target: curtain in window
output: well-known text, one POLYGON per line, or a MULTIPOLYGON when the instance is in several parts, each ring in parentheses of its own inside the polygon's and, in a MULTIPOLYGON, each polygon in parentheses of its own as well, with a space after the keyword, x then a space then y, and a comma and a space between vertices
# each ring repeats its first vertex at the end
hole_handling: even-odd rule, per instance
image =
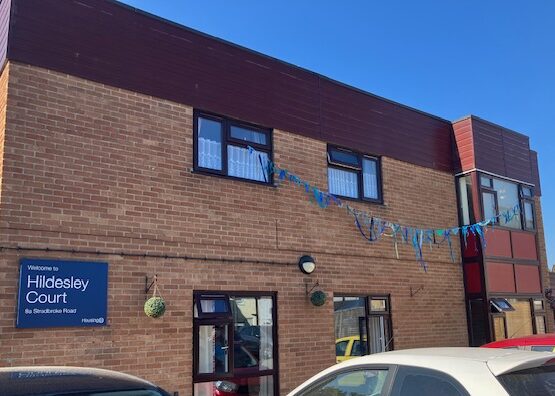
POLYGON ((364 197, 369 198, 377 199, 378 197, 377 167, 375 161, 366 159, 363 159, 363 175, 364 193, 364 197))
POLYGON ((257 151, 251 154, 246 148, 228 145, 227 149, 228 159, 228 175, 238 177, 259 181, 269 181, 269 177, 267 173, 268 159, 268 154, 263 152, 257 151), (262 164, 260 162, 259 155, 261 156, 262 164))
POLYGON ((199 137, 198 140, 198 166, 204 168, 219 170, 223 169, 222 168, 221 142, 210 140, 205 138, 199 137))
POLYGON ((370 346, 370 353, 377 353, 386 351, 386 347, 388 342, 386 339, 386 329, 385 318, 382 316, 370 316, 369 319, 370 346))
POLYGON ((329 193, 354 198, 358 198, 358 178, 356 173, 334 168, 328 168, 328 175, 329 193))
POLYGON ((525 222, 526 229, 534 229, 534 223, 533 204, 530 202, 524 202, 524 206, 525 222))
POLYGON ((263 297, 258 300, 258 320, 260 335, 259 358, 260 356, 259 367, 260 370, 264 370, 273 369, 273 340, 272 336, 273 332, 272 309, 272 299, 263 297))
POLYGON ((215 372, 215 363, 214 359, 215 345, 215 340, 216 332, 214 326, 199 326, 199 348, 198 373, 211 373, 215 372))

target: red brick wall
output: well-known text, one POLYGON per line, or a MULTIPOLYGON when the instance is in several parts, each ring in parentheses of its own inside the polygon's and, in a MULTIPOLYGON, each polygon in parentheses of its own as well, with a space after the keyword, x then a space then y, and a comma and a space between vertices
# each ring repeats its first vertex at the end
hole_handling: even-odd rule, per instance
MULTIPOLYGON (((304 282, 318 281, 327 293, 391 294, 395 348, 468 344, 459 243, 453 238, 456 263, 451 262, 447 245, 423 252, 430 268, 425 274, 417 264, 412 246, 400 246, 400 260, 395 259, 392 241, 388 238, 370 245, 358 234, 351 217, 337 207, 322 209, 308 200, 302 188, 284 182, 272 187, 192 173, 192 108, 33 67, 11 63, 4 173, 0 214, 0 246, 75 249, 77 253, 0 251, 0 295, 6 308, 0 314, 0 366, 36 364, 69 364, 111 368, 145 377, 172 391, 192 393, 192 290, 277 291, 280 382, 282 393, 334 362, 333 302, 316 309, 306 300, 304 282), (109 261, 109 326, 102 328, 14 329, 18 262, 24 256, 109 261), (156 321, 142 314, 145 275, 157 274, 169 307, 166 316, 156 321), (210 260, 135 258, 117 255, 121 252, 207 256, 210 260), (309 253, 317 259, 316 273, 304 277, 296 266, 299 255, 309 253), (85 250, 111 251, 111 255, 85 254, 85 250), (240 258, 244 263, 223 262, 217 258, 240 258), (410 298, 410 288, 423 290, 410 298), (275 262, 271 264, 253 263, 257 259, 275 262)), ((383 157, 384 205, 351 203, 384 219, 421 227, 441 227, 457 225, 457 210, 453 175, 383 157)), ((282 131, 274 130, 275 163, 326 190, 326 143, 282 131)))
MULTIPOLYGON (((541 200, 538 196, 534 198, 535 204, 536 226, 537 233, 535 238, 537 238, 538 256, 540 267, 541 286, 543 287, 543 291, 551 287, 555 287, 555 285, 551 285, 549 269, 548 265, 544 231, 543 220, 543 215, 541 205, 541 200)), ((550 312, 548 303, 545 308, 547 312, 546 319, 548 332, 553 332, 555 329, 554 317, 548 312, 550 312)))

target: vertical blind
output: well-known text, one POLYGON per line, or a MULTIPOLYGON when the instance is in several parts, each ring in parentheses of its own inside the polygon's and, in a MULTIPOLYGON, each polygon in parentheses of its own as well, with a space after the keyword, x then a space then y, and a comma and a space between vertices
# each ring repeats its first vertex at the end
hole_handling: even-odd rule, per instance
POLYGON ((370 353, 372 354, 386 351, 387 340, 386 339, 386 329, 385 318, 382 316, 369 316, 370 349, 370 353))

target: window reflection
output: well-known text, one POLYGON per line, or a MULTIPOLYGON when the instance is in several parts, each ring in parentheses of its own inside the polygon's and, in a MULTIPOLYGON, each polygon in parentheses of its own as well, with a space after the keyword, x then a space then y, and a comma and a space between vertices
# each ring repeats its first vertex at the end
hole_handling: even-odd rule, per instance
MULTIPOLYGON (((502 213, 513 210, 514 208, 519 206, 519 202, 518 185, 514 183, 508 182, 498 179, 493 179, 493 187, 497 194, 498 213, 502 213)), ((508 223, 502 222, 502 225, 513 228, 522 228, 520 216, 514 216, 512 220, 508 223)))

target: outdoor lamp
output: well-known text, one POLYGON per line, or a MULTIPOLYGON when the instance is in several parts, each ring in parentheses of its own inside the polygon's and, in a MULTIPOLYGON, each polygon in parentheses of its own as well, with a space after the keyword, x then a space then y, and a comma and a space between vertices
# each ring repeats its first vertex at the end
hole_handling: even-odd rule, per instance
POLYGON ((315 260, 311 256, 305 255, 301 257, 300 256, 299 262, 298 264, 301 271, 306 274, 311 274, 315 269, 315 260))

